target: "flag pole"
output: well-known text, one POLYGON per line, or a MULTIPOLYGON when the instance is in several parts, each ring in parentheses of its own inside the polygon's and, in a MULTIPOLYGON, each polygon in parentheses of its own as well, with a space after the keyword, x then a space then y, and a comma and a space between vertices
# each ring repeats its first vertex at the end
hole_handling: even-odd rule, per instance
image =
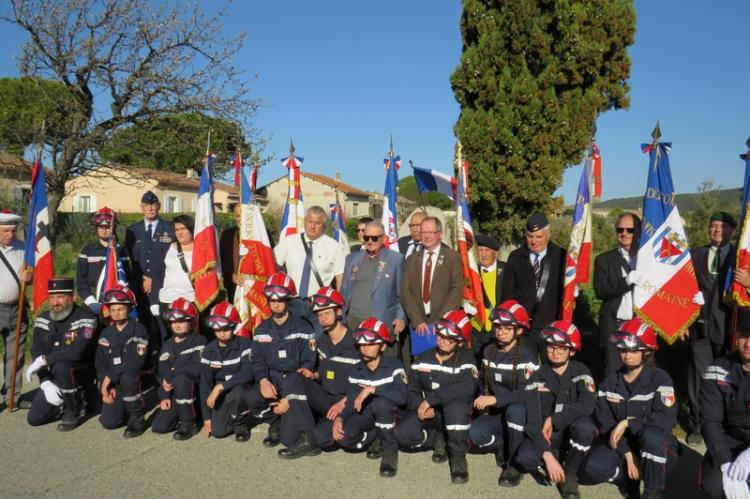
MULTIPOLYGON (((419 188, 417 188, 418 193, 420 200, 420 207, 423 213, 427 213, 426 209, 426 205, 423 196, 423 194, 419 188)), ((412 160, 410 159, 409 162, 410 166, 414 171, 414 165, 412 160)))
MULTIPOLYGON (((10 395, 8 405, 10 411, 14 411, 15 401, 15 388, 17 377, 18 358, 20 349, 20 335, 21 327, 24 317, 25 298, 26 286, 26 281, 21 279, 19 294, 18 309, 15 333, 15 341, 13 359, 13 366, 11 372, 10 395)), ((43 143, 46 126, 46 120, 43 120, 37 151, 37 161, 41 161, 41 156, 43 148, 43 143)), ((27 270, 27 265, 24 258, 24 263, 21 269, 21 275, 27 270)), ((28 227, 27 229, 27 238, 28 236, 28 227)))

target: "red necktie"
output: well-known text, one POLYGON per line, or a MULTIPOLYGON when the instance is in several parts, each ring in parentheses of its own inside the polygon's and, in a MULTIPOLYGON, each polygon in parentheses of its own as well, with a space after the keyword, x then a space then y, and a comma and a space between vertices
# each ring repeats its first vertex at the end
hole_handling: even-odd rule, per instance
POLYGON ((430 302, 430 288, 431 280, 432 264, 432 260, 433 252, 429 250, 428 255, 428 259, 425 266, 423 283, 422 294, 422 298, 424 303, 430 302))

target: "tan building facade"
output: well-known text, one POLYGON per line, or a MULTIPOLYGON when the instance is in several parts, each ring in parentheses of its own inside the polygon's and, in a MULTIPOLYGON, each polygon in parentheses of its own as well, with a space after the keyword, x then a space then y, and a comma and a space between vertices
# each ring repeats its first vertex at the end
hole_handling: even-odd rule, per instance
POLYGON ((0 193, 2 193, 4 198, 16 200, 27 199, 31 188, 31 184, 32 164, 25 161, 17 156, 0 151, 0 193))

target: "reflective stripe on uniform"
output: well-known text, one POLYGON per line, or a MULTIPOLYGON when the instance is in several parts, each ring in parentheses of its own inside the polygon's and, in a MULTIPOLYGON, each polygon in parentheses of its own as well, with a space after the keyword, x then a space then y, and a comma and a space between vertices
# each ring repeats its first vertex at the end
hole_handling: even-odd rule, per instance
POLYGON ((367 386, 379 386, 387 384, 394 381, 395 377, 398 375, 404 374, 404 369, 396 369, 391 376, 375 380, 358 379, 350 377, 348 381, 352 384, 367 386))

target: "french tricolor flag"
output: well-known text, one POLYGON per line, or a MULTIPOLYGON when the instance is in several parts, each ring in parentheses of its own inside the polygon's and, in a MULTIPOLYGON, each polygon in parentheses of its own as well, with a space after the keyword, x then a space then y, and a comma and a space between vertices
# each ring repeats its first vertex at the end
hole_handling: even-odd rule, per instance
POLYGON ((435 170, 416 167, 412 166, 417 187, 420 192, 438 192, 444 195, 453 201, 456 194, 456 189, 457 183, 455 178, 451 176, 435 170))
POLYGON ((572 226, 566 260, 562 306, 562 319, 572 321, 575 304, 575 286, 580 283, 587 283, 589 279, 592 245, 591 235, 592 231, 591 200, 589 185, 588 169, 584 167, 578 187, 572 226))
POLYGON ((32 305, 34 314, 38 315, 45 307, 48 301, 48 280, 54 276, 54 264, 50 241, 48 236, 49 222, 45 173, 41 161, 37 160, 33 165, 31 198, 28 223, 28 229, 24 257, 26 267, 33 271, 32 296, 32 305))
POLYGON ((214 220, 213 191, 213 177, 212 170, 214 156, 208 153, 201 176, 195 215, 194 243, 191 267, 191 275, 195 292, 195 304, 202 311, 215 299, 219 291, 219 281, 216 269, 218 260, 217 235, 214 220))
POLYGON ((727 277, 727 300, 739 307, 750 307, 750 295, 747 289, 740 284, 734 281, 734 269, 750 270, 750 150, 750 139, 748 139, 748 152, 740 155, 741 159, 745 160, 744 186, 743 191, 742 212, 739 238, 737 244, 737 250, 736 261, 732 264, 733 266, 727 277))

